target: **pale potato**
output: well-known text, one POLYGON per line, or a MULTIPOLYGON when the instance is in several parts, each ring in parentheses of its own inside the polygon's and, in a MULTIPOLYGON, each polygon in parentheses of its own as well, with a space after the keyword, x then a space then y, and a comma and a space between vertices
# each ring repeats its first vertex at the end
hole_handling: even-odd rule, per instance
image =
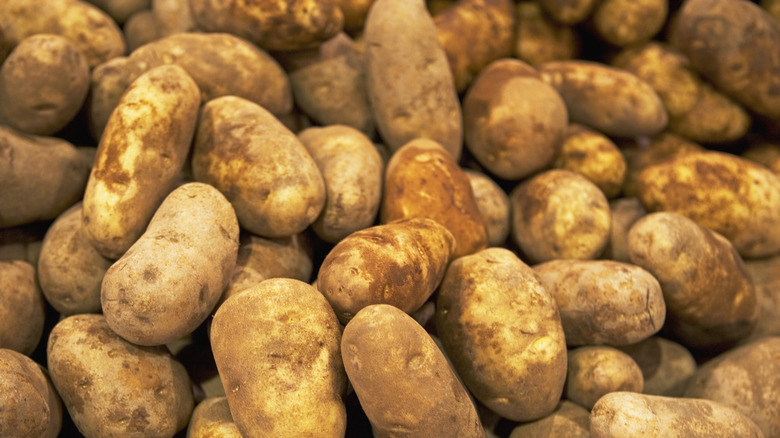
POLYGON ((32 354, 42 337, 44 329, 45 307, 45 302, 36 282, 36 274, 34 266, 24 260, 7 261, 0 262, 0 327, 0 348, 13 350, 26 355, 32 354))

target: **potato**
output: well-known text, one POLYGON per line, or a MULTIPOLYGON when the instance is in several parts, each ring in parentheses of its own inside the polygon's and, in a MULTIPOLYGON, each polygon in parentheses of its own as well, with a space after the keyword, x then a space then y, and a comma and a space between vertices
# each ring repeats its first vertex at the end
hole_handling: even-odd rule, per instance
POLYGON ((211 328, 211 345, 234 421, 243 436, 306 437, 344 437, 346 423, 346 411, 340 395, 345 391, 346 378, 340 353, 341 332, 337 318, 325 299, 314 287, 294 279, 269 279, 227 300, 216 312, 211 328))
POLYGON ((508 196, 500 186, 491 178, 483 173, 469 170, 464 170, 464 172, 469 179, 472 190, 480 212, 484 218, 488 237, 488 246, 501 246, 506 240, 509 234, 510 226, 510 205, 508 196))
POLYGON ((539 3, 551 17, 560 23, 570 25, 578 23, 586 19, 592 12, 595 7, 599 2, 599 0, 547 0, 539 3))
POLYGON ((0 30, 6 45, 15 46, 27 37, 41 33, 61 35, 71 40, 84 56, 90 69, 114 57, 122 55, 126 48, 121 31, 113 20, 105 13, 91 4, 80 0, 4 0, 0 5, 0 30))
POLYGON ((780 435, 780 361, 780 336, 768 336, 724 353, 702 365, 691 378, 685 391, 686 397, 707 399, 722 403, 744 414, 757 424, 765 436, 774 437, 780 435))
POLYGON ((546 167, 552 160, 565 133, 568 117, 565 103, 554 89, 541 80, 533 68, 519 60, 507 58, 495 61, 483 68, 463 99, 464 134, 466 145, 475 158, 489 171, 501 178, 511 180, 521 179, 546 167))
POLYGON ((447 362, 445 357, 427 333, 409 316, 397 308, 386 304, 378 304, 363 308, 345 327, 341 343, 341 351, 346 371, 364 410, 370 421, 376 437, 413 436, 443 436, 484 437, 485 433, 468 394, 447 362))
POLYGON ((312 224, 312 228, 319 237, 326 241, 336 243, 351 233, 368 227, 374 224, 378 212, 381 199, 384 167, 381 157, 370 138, 356 129, 343 125, 332 125, 325 127, 314 127, 308 128, 298 134, 298 138, 312 156, 324 179, 326 191, 325 204, 320 215, 312 224))
POLYGON ((463 92, 484 67, 498 59, 512 55, 515 21, 514 6, 512 0, 460 0, 454 5, 435 15, 433 19, 436 26, 439 41, 446 54, 452 73, 457 92, 463 92))
POLYGON ((172 35, 185 32, 195 32, 197 27, 194 19, 190 0, 152 0, 152 5, 151 10, 157 24, 158 31, 163 38, 172 35))
POLYGON ((744 0, 692 0, 685 3, 678 13, 671 30, 671 42, 689 57, 695 69, 719 88, 754 112, 776 120, 780 120, 780 96, 773 91, 780 85, 780 27, 771 16, 757 5, 744 0))
POLYGON ((780 143, 773 141, 767 141, 759 140, 750 143, 748 147, 741 155, 741 157, 765 166, 771 170, 776 174, 780 174, 780 143))
POLYGON ((581 43, 579 35, 573 28, 555 21, 543 10, 542 4, 548 4, 553 2, 545 2, 525 1, 516 3, 516 18, 514 55, 521 60, 533 66, 550 61, 573 59, 579 53, 581 43))
POLYGON ((168 195, 153 216, 145 232, 122 257, 107 270, 102 283, 101 300, 104 315, 109 326, 126 340, 141 345, 160 345, 171 342, 194 331, 207 317, 216 304, 233 273, 238 251, 239 226, 234 211, 226 198, 210 185, 199 183, 188 183, 176 189, 168 195))
POLYGON ((143 347, 127 342, 112 331, 102 315, 82 314, 68 317, 60 321, 52 330, 48 340, 47 355, 50 376, 79 432, 87 437, 169 437, 186 427, 194 403, 190 380, 184 367, 163 347, 143 347))
POLYGON ((8 127, 0 125, 0 202, 0 229, 37 221, 54 219, 62 212, 77 202, 82 196, 89 173, 89 165, 73 145, 61 139, 28 135, 8 127))
POLYGON ((82 313, 97 313, 101 311, 101 284, 105 273, 113 262, 100 255, 90 243, 82 227, 82 204, 78 203, 59 216, 49 228, 44 239, 38 264, 38 280, 42 291, 47 301, 56 310, 65 316, 82 313))
POLYGON ((615 346, 633 344, 651 336, 660 330, 664 323, 666 309, 660 284, 651 274, 638 266, 606 260, 553 260, 533 267, 544 287, 554 298, 559 310, 567 344, 569 346, 604 344, 615 346))
POLYGON ((477 253, 456 259, 450 265, 439 289, 436 312, 436 328, 445 349, 455 368, 476 399, 501 416, 513 421, 530 421, 552 413, 560 398, 566 374, 566 346, 560 316, 552 295, 544 289, 535 273, 509 250, 501 248, 488 248, 477 253))
POLYGON ((103 10, 118 23, 125 23, 131 15, 142 10, 148 10, 151 6, 151 0, 87 0, 91 3, 103 10))
POLYGON ((139 47, 161 38, 159 27, 154 15, 151 10, 143 10, 134 14, 128 18, 123 28, 124 35, 127 45, 128 52, 132 53, 139 47))
POLYGON ((610 237, 611 225, 611 215, 608 202, 602 192, 592 183, 578 174, 565 170, 550 170, 532 177, 513 189, 509 196, 512 206, 512 236, 523 252, 534 264, 555 259, 595 259, 602 251, 610 237))
POLYGON ((673 397, 682 397, 689 379, 696 370, 697 364, 691 353, 682 345, 658 336, 654 336, 632 345, 619 347, 620 350, 628 354, 635 361, 642 371, 644 381, 643 394, 673 397))
POLYGON ((735 410, 717 402, 690 398, 677 398, 647 395, 628 392, 613 392, 602 397, 593 408, 590 415, 590 429, 592 438, 645 437, 656 437, 660 436, 677 438, 706 437, 764 437, 760 429, 747 417, 735 410))
POLYGON ((36 348, 42 336, 44 328, 45 306, 44 298, 37 285, 35 268, 28 262, 20 260, 14 261, 0 261, 0 325, 0 348, 13 350, 29 356, 36 348))
POLYGON ((606 259, 622 262, 630 263, 628 248, 628 233, 632 225, 640 218, 646 214, 646 212, 637 198, 629 197, 614 200, 610 202, 610 207, 612 218, 612 225, 610 238, 602 256, 606 259))
POLYGON ((226 397, 211 397, 204 400, 197 405, 192 413, 187 432, 186 438, 242 438, 242 436, 233 420, 226 397))
POLYGON ((44 369, 28 357, 18 352, 0 347, 0 393, 4 394, 0 399, 0 435, 10 438, 15 437, 54 438, 58 436, 62 423, 62 408, 60 398, 46 374, 44 369))
POLYGON ((708 143, 725 143, 735 141, 745 136, 751 124, 751 117, 740 105, 707 84, 702 84, 701 91, 699 98, 692 110, 679 119, 671 119, 668 127, 670 131, 697 142, 708 143))
POLYGON ((210 101, 202 108, 192 156, 193 175, 195 179, 212 185, 222 192, 233 205, 240 223, 243 228, 257 235, 274 238, 290 236, 301 232, 317 219, 325 203, 326 189, 322 175, 315 162, 297 137, 266 109, 250 101, 234 96, 225 96, 210 101))
POLYGON ((606 346, 587 346, 568 351, 567 381, 564 390, 565 398, 582 406, 590 411, 599 398, 611 392, 624 391, 641 393, 643 389, 643 376, 640 368, 629 355, 617 349, 606 346))
POLYGON ((647 211, 669 211, 679 213, 725 236, 744 257, 761 257, 780 252, 780 202, 780 178, 768 169, 727 153, 713 152, 703 152, 694 154, 687 154, 645 169, 639 176, 637 191, 638 197, 647 211))
POLYGON ((668 116, 661 100, 649 84, 629 72, 591 61, 567 60, 546 62, 537 66, 543 80, 555 88, 560 94, 566 104, 571 121, 589 126, 609 136, 623 137, 652 136, 662 131, 667 126, 668 116))
POLYGON ((769 258, 745 261, 745 266, 752 279, 756 289, 760 312, 757 324, 750 334, 743 342, 769 336, 780 336, 780 254, 769 258))
POLYGON ((368 11, 374 2, 376 0, 335 0, 342 12, 344 19, 343 28, 347 31, 357 31, 362 30, 368 11))
POLYGON ((622 47, 648 41, 658 33, 666 22, 668 10, 668 0, 602 0, 595 8, 591 17, 593 28, 596 34, 601 38, 611 44, 622 47))
POLYGON ((192 15, 199 29, 208 32, 226 32, 244 38, 266 50, 285 51, 302 49, 316 46, 341 31, 343 27, 344 17, 336 0, 277 1, 267 0, 238 1, 190 0, 192 15))
POLYGON ((512 431, 508 438, 551 438, 558 437, 581 438, 590 438, 589 425, 589 412, 582 407, 572 402, 566 400, 562 400, 551 414, 538 420, 516 426, 512 431))
POLYGON ((457 161, 461 155, 463 130, 460 105, 446 54, 438 40, 436 27, 426 8, 423 0, 377 0, 369 11, 364 30, 366 73, 369 100, 378 130, 390 150, 394 152, 410 141, 417 138, 428 138, 441 144, 457 161))
POLYGON ((632 262, 653 274, 661 285, 668 312, 666 324, 670 330, 678 336, 686 347, 697 349, 716 349, 730 346, 750 333, 758 318, 758 305, 754 287, 740 256, 729 242, 720 235, 676 213, 662 212, 648 215, 640 219, 631 227, 628 237, 629 256, 632 262))
POLYGON ((149 220, 165 196, 173 189, 186 160, 194 132, 200 101, 200 94, 196 84, 183 69, 175 65, 166 65, 152 69, 133 82, 112 114, 100 143, 84 196, 83 205, 83 226, 92 245, 104 256, 111 259, 118 259, 144 231, 149 220))
POLYGON ((559 149, 551 163, 554 168, 569 170, 582 175, 595 184, 604 194, 608 198, 615 198, 621 191, 626 173, 626 162, 620 150, 608 137, 581 125, 573 124, 566 131, 563 137, 559 149))
POLYGON ((341 322, 345 324, 361 309, 372 304, 390 304, 408 313, 412 313, 423 305, 439 284, 455 248, 455 239, 447 229, 434 220, 421 218, 411 218, 372 227, 352 233, 334 246, 324 259, 318 273, 317 287, 327 299, 341 322))
POLYGON ((704 150, 703 146, 685 139, 675 134, 666 131, 649 140, 645 139, 639 139, 632 145, 624 145, 621 150, 626 158, 627 168, 627 173, 624 181, 623 192, 625 196, 636 197, 639 176, 644 169, 675 157, 704 150))

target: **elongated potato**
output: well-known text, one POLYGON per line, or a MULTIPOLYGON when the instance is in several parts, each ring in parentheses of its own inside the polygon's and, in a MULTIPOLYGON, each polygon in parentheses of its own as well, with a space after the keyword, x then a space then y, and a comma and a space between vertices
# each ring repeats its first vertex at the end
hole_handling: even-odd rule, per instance
POLYGON ((6 262, 0 262, 0 348, 13 350, 26 355, 33 353, 41 339, 44 330, 45 304, 43 296, 37 286, 35 269, 30 263, 20 260, 6 262))
POLYGON ((62 404, 53 385, 45 373, 44 369, 28 357, 18 352, 0 347, 0 391, 3 395, 0 399, 0 432, 5 437, 55 438, 59 434, 62 423, 62 404))
POLYGON ((627 354, 615 348, 606 346, 585 346, 568 351, 567 377, 564 392, 564 397, 591 411, 598 399, 606 394, 619 391, 642 392, 644 383, 642 371, 634 360, 627 354))

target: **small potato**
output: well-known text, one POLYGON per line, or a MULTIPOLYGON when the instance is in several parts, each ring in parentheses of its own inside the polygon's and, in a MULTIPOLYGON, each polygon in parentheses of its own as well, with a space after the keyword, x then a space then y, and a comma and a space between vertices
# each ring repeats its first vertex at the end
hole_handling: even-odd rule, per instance
POLYGON ((222 192, 232 204, 242 227, 257 235, 274 238, 285 237, 300 233, 317 219, 325 203, 326 189, 322 174, 314 160, 299 139, 266 109, 250 101, 234 96, 225 96, 210 101, 202 107, 192 157, 193 174, 195 179, 212 185, 222 192))
POLYGON ((646 438, 657 437, 684 438, 701 437, 724 438, 731 437, 760 438, 764 436, 756 424, 743 414, 723 404, 711 401, 691 398, 675 398, 640 394, 632 392, 613 392, 602 397, 593 408, 590 415, 590 429, 592 438, 610 438, 633 437, 646 438))
POLYGON ((776 174, 780 175, 780 142, 774 141, 764 141, 760 140, 755 142, 751 142, 747 149, 741 154, 741 157, 765 166, 771 170, 776 174))
POLYGON ((525 181, 514 189, 510 195, 512 207, 512 235, 524 253, 532 262, 537 263, 557 259, 594 259, 600 254, 609 240, 611 228, 611 215, 606 197, 595 185, 581 175, 565 170, 550 170, 525 181))
POLYGON ((193 412, 188 426, 186 438, 242 438, 242 436, 233 420, 226 397, 211 397, 204 400, 197 405, 193 412))
POLYGON ((568 121, 566 105, 554 88, 543 82, 532 67, 519 60, 506 58, 492 62, 480 72, 464 98, 463 103, 464 130, 466 146, 478 161, 492 173, 503 179, 517 180, 544 169, 552 160, 565 133, 568 121))
POLYGON ((186 370, 164 347, 143 347, 127 342, 112 331, 102 315, 83 314, 66 317, 53 328, 48 340, 47 355, 50 376, 79 432, 88 438, 170 437, 186 427, 194 404, 191 383, 186 370))
POLYGON ((514 55, 521 60, 533 66, 552 61, 573 59, 579 53, 581 43, 579 35, 573 27, 556 22, 544 12, 542 4, 547 4, 553 2, 545 2, 525 1, 516 3, 516 18, 514 55))
POLYGON ((375 436, 379 438, 402 436, 437 436, 486 437, 474 406, 467 393, 436 344, 421 326, 405 313, 395 307, 384 304, 365 307, 346 325, 341 343, 341 351, 346 371, 363 408, 371 423, 375 436))
POLYGON ((128 341, 141 345, 162 345, 173 341, 194 331, 207 317, 218 301, 234 271, 238 250, 239 226, 233 209, 225 197, 208 184, 188 183, 171 192, 156 211, 144 233, 122 257, 107 270, 102 283, 101 300, 104 315, 111 329, 128 341))
POLYGON ((630 197, 636 197, 639 176, 644 169, 651 166, 676 157, 691 153, 705 151, 702 146, 672 133, 666 131, 649 140, 645 139, 639 139, 632 145, 624 145, 621 150, 626 158, 627 172, 624 182, 623 191, 624 195, 630 197))
POLYGON ((139 47, 156 40, 161 37, 158 27, 158 23, 151 10, 143 10, 134 14, 128 18, 123 28, 125 39, 127 43, 128 52, 131 53, 139 47))
POLYGON ((559 310, 567 344, 569 346, 604 344, 615 346, 633 344, 651 336, 660 330, 664 323, 666 309, 660 284, 651 274, 638 266, 606 260, 553 260, 533 267, 544 287, 554 298, 559 310))
POLYGON ((425 7, 424 0, 376 0, 369 12, 364 29, 366 75, 369 100, 379 132, 391 151, 395 151, 415 138, 428 138, 439 143, 458 161, 461 153, 463 128, 460 105, 446 54, 439 41, 435 24, 425 7))
POLYGON ((151 0, 87 0, 91 3, 103 10, 119 24, 125 23, 130 16, 137 12, 150 9, 151 4, 151 0))
POLYGON ((565 387, 565 398, 580 405, 590 411, 599 398, 610 392, 625 391, 641 393, 643 389, 643 377, 641 369, 630 356, 617 349, 606 346, 587 346, 568 351, 568 358, 567 379, 565 387))
POLYGON ((751 125, 750 115, 740 105, 707 84, 702 84, 700 94, 695 106, 685 116, 675 119, 671 119, 668 127, 670 131, 697 142, 708 143, 724 143, 736 141, 745 136, 751 125))
POLYGON ((669 5, 667 0, 602 0, 595 8, 591 17, 594 31, 599 37, 613 45, 624 47, 650 40, 660 31, 666 21, 669 5))
POLYGON ((346 377, 340 352, 341 332, 336 316, 326 300, 314 287, 293 279, 269 279, 227 300, 215 314, 211 328, 211 343, 215 359, 234 421, 242 435, 248 437, 344 437, 346 425, 346 412, 341 397, 346 388, 346 377))
POLYGON ((607 137, 584 126, 575 124, 569 127, 563 137, 560 147, 552 162, 552 168, 565 169, 582 175, 595 184, 604 194, 608 198, 615 198, 621 191, 626 173, 626 162, 619 148, 607 137))
POLYGON ((193 15, 190 0, 152 0, 151 11, 157 23, 157 29, 161 37, 167 37, 175 34, 189 32, 195 32, 197 27, 193 15))
POLYGON ((774 19, 780 23, 780 1, 774 0, 760 0, 759 5, 768 12, 774 19))
POLYGON ((5 262, 0 262, 0 348, 13 350, 29 356, 36 348, 42 336, 44 328, 45 306, 44 298, 37 286, 35 269, 30 263, 20 260, 5 262))
POLYGON ((38 264, 38 278, 42 292, 54 309, 65 316, 82 313, 97 313, 101 311, 100 293, 102 280, 112 262, 100 255, 90 243, 82 227, 82 204, 78 203, 59 216, 49 228, 44 239, 38 264))
POLYGON ((342 12, 344 17, 344 30, 349 31, 357 31, 362 30, 368 11, 374 2, 376 0, 335 0, 342 12))
POLYGON ((628 233, 631 227, 636 221, 647 213, 637 198, 628 197, 614 200, 610 202, 610 208, 612 216, 612 227, 609 242, 604 251, 603 258, 619 262, 630 263, 628 248, 628 233))
POLYGON ((566 374, 566 346, 560 316, 552 295, 544 289, 536 274, 511 251, 501 248, 489 248, 475 254, 461 257, 451 263, 440 286, 436 310, 436 327, 445 350, 465 384, 479 401, 502 417, 515 421, 531 421, 547 415, 553 411, 560 398, 566 374))
POLYGON ((509 234, 510 228, 510 205, 508 196, 500 186, 492 179, 483 173, 469 170, 463 170, 469 179, 472 190, 479 209, 485 221, 488 238, 488 246, 502 246, 505 242, 509 234))
POLYGON ((595 7, 599 2, 599 0, 546 0, 539 3, 551 17, 560 23, 570 25, 578 23, 583 21, 589 17, 595 7))
POLYGON ((53 385, 47 376, 44 369, 28 357, 18 352, 0 347, 0 394, 4 394, 0 399, 0 433, 3 437, 14 438, 54 438, 58 436, 62 423, 62 407, 60 399, 53 385))
POLYGON ((661 100, 651 86, 633 74, 597 62, 577 60, 545 62, 537 67, 543 80, 554 87, 565 101, 571 121, 589 126, 609 136, 623 137, 652 136, 662 131, 667 126, 668 116, 661 100))
POLYGON ((589 425, 589 411, 573 402, 563 399, 552 413, 538 420, 516 426, 512 431, 508 438, 554 438, 558 437, 579 438, 590 438, 589 425))
POLYGON ((689 380, 697 368, 697 364, 691 353, 682 345, 661 337, 655 336, 629 346, 618 347, 633 358, 642 371, 644 382, 643 394, 673 397, 682 397, 689 380))
POLYGON ((432 219, 412 218, 364 229, 351 234, 337 244, 327 255, 321 265, 317 281, 317 287, 327 299, 341 322, 345 324, 361 309, 372 304, 390 304, 408 313, 412 313, 423 305, 439 284, 455 247, 454 236, 444 227, 432 219))

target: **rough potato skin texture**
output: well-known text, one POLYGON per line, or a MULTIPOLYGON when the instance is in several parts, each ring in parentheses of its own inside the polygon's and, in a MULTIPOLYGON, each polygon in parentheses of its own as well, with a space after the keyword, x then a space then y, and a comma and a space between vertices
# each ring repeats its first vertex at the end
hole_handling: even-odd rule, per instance
POLYGON ((672 397, 682 397, 689 379, 696 370, 697 364, 692 354, 682 345, 658 336, 654 336, 645 340, 629 346, 620 347, 620 350, 630 355, 641 369, 644 379, 643 393, 650 395, 656 395, 672 397))
POLYGON ((595 32, 603 39, 611 44, 623 47, 649 40, 657 34, 665 24, 668 11, 668 0, 602 0, 596 7, 592 16, 592 22, 595 32))
POLYGON ((661 284, 668 313, 666 325, 682 339, 684 345, 690 348, 715 348, 729 345, 749 334, 758 319, 758 304, 754 286, 741 258, 734 248, 725 238, 676 213, 662 212, 648 215, 637 221, 630 229, 628 239, 629 256, 632 262, 653 274, 661 284))
POLYGON ((455 246, 454 236, 444 227, 432 219, 412 218, 364 229, 353 233, 338 243, 328 254, 320 267, 316 286, 328 300, 342 323, 346 324, 360 309, 373 304, 390 304, 408 313, 412 313, 424 304, 440 283, 455 246))
POLYGON ((565 397, 590 411, 599 398, 608 393, 619 391, 642 392, 644 383, 642 371, 633 359, 627 354, 617 349, 606 346, 585 346, 568 351, 568 359, 567 376, 565 388, 565 397))
POLYGON ((741 105, 721 93, 708 84, 702 83, 701 92, 695 106, 681 118, 671 119, 668 127, 670 131, 697 142, 716 143, 725 143, 737 140, 745 136, 751 125, 751 117, 741 105))
POLYGON ((599 2, 599 0, 546 0, 539 3, 550 16, 560 23, 569 25, 578 23, 586 19, 592 12, 595 7, 599 2))
POLYGON ((414 319, 395 307, 383 303, 363 308, 345 328, 341 343, 341 350, 347 374, 377 437, 386 438, 399 436, 412 437, 443 436, 481 437, 485 435, 474 405, 444 356, 430 336, 414 319))
POLYGON ((186 438, 243 438, 233 419, 226 397, 211 397, 205 399, 196 406, 193 412, 188 426, 186 438))
POLYGON ((510 208, 509 197, 499 185, 492 179, 483 173, 463 169, 468 177, 479 209, 485 221, 488 238, 488 246, 502 246, 505 242, 509 234, 510 228, 510 208))
POLYGON ((209 101, 202 109, 192 157, 192 166, 195 179, 212 185, 222 192, 233 205, 242 227, 257 235, 274 238, 290 236, 302 232, 318 217, 325 203, 326 189, 322 175, 316 163, 298 138, 267 110, 252 102, 235 96, 226 96, 209 101))
POLYGON ((10 227, 42 220, 54 219, 62 212, 77 202, 81 198, 89 173, 89 164, 73 145, 61 139, 28 135, 8 127, 0 125, 0 202, 0 228, 10 227))
POLYGON ((566 375, 566 346, 559 313, 552 296, 543 287, 534 271, 508 250, 501 248, 489 248, 472 255, 461 257, 451 263, 440 286, 436 312, 436 326, 443 345, 456 370, 473 395, 482 403, 501 416, 514 421, 530 421, 552 413, 560 398, 566 375))
POLYGON ((780 251, 780 196, 780 177, 766 168, 730 154, 718 152, 703 152, 684 155, 644 169, 638 178, 637 189, 639 199, 648 211, 667 211, 681 214, 727 238, 744 257, 761 257, 771 255, 780 251))
POLYGON ((344 437, 346 425, 346 411, 340 395, 346 390, 346 378, 340 353, 341 330, 337 319, 325 298, 311 285, 292 279, 269 279, 228 299, 215 314, 211 329, 211 344, 220 376, 235 423, 244 437, 344 437))
POLYGON ((100 143, 84 195, 82 222, 91 243, 104 257, 118 259, 144 231, 148 222, 163 199, 173 188, 178 179, 188 154, 195 128, 200 101, 200 92, 195 82, 181 67, 167 64, 151 70, 132 83, 111 116, 100 143))
POLYGON ((0 394, 4 394, 0 399, 0 435, 9 438, 55 438, 59 433, 62 421, 61 402, 53 387, 40 366, 28 357, 18 352, 0 347, 0 394))
POLYGON ((369 11, 364 31, 368 96, 379 132, 391 151, 395 151, 415 138, 428 138, 439 143, 457 160, 461 155, 463 130, 460 105, 446 54, 439 42, 436 27, 422 0, 377 0, 369 11))
POLYGON ((658 332, 664 324, 666 309, 660 284, 650 273, 635 265, 605 260, 553 260, 533 267, 547 291, 552 294, 559 309, 568 346, 603 344, 615 346, 634 344, 658 332))
POLYGON ((678 13, 671 31, 671 42, 688 56, 696 69, 716 86, 758 114, 780 121, 780 94, 777 90, 780 85, 780 24, 757 5, 744 0, 692 0, 686 2, 678 13))
POLYGON ((590 415, 590 433, 593 438, 646 437, 694 438, 715 437, 744 437, 763 438, 763 434, 756 424, 739 412, 722 404, 708 400, 656 396, 627 392, 613 392, 602 397, 593 408, 590 415))
POLYGON ((554 438, 558 437, 579 438, 590 438, 589 425, 589 411, 578 405, 567 400, 562 400, 551 414, 533 422, 522 424, 514 428, 508 438, 554 438))
POLYGON ((649 146, 645 141, 638 140, 632 146, 624 145, 621 149, 626 159, 627 167, 627 173, 623 187, 623 194, 628 197, 637 197, 639 176, 644 169, 677 156, 705 151, 703 147, 697 143, 685 139, 668 131, 651 138, 649 146))
POLYGON ((188 183, 174 190, 160 205, 145 232, 138 240, 105 274, 102 285, 101 300, 103 311, 109 326, 119 335, 131 342, 142 345, 162 345, 173 341, 194 331, 207 317, 218 301, 234 270, 238 251, 239 226, 232 206, 217 190, 204 183, 188 183))
POLYGON ((101 314, 81 314, 65 318, 53 328, 48 341, 47 354, 50 376, 79 432, 89 438, 118 438, 169 437, 186 427, 194 404, 191 383, 184 367, 163 347, 144 347, 129 343, 113 332, 101 314))
POLYGON ((663 103, 651 86, 633 74, 626 71, 595 62, 579 60, 549 61, 537 66, 542 78, 559 92, 566 104, 571 121, 587 125, 609 136, 621 137, 650 136, 660 133, 667 126, 668 116, 663 103))
POLYGON ((514 49, 513 54, 518 58, 532 65, 537 65, 544 62, 574 58, 579 50, 580 43, 579 36, 570 26, 563 25, 555 21, 544 12, 539 2, 521 2, 516 4, 516 20, 514 49))
POLYGON ((0 121, 19 130, 36 135, 52 135, 64 127, 74 117, 81 107, 89 88, 89 68, 85 58, 73 42, 64 37, 56 35, 34 35, 23 40, 2 64, 0 71, 0 121))
POLYGON ((464 97, 463 106, 465 141, 469 150, 482 165, 492 173, 504 179, 515 180, 525 177, 544 168, 552 161, 564 136, 568 122, 566 105, 554 88, 542 81, 532 67, 519 60, 506 58, 492 62, 481 71, 464 97))
POLYGON ((404 218, 423 217, 433 219, 446 227, 453 235, 456 241, 454 257, 470 254, 485 248, 487 244, 487 232, 485 222, 474 196, 469 179, 453 158, 438 144, 428 139, 417 139, 405 145, 392 156, 386 168, 384 183, 384 192, 380 209, 380 222, 385 223, 404 218))
POLYGON ((551 164, 555 168, 569 170, 582 175, 595 184, 604 194, 608 198, 613 198, 620 193, 625 179, 627 167, 626 161, 620 149, 606 136, 580 125, 573 124, 568 127, 557 153, 551 164))
POLYGON ((20 260, 0 261, 0 348, 10 349, 26 355, 33 353, 41 338, 44 330, 45 304, 43 296, 37 286, 35 269, 30 263, 20 260))
POLYGON ((701 366, 691 378, 685 391, 685 397, 702 398, 720 402, 742 413, 753 420, 767 437, 780 436, 780 360, 780 336, 768 336, 735 349, 726 352, 701 366))

